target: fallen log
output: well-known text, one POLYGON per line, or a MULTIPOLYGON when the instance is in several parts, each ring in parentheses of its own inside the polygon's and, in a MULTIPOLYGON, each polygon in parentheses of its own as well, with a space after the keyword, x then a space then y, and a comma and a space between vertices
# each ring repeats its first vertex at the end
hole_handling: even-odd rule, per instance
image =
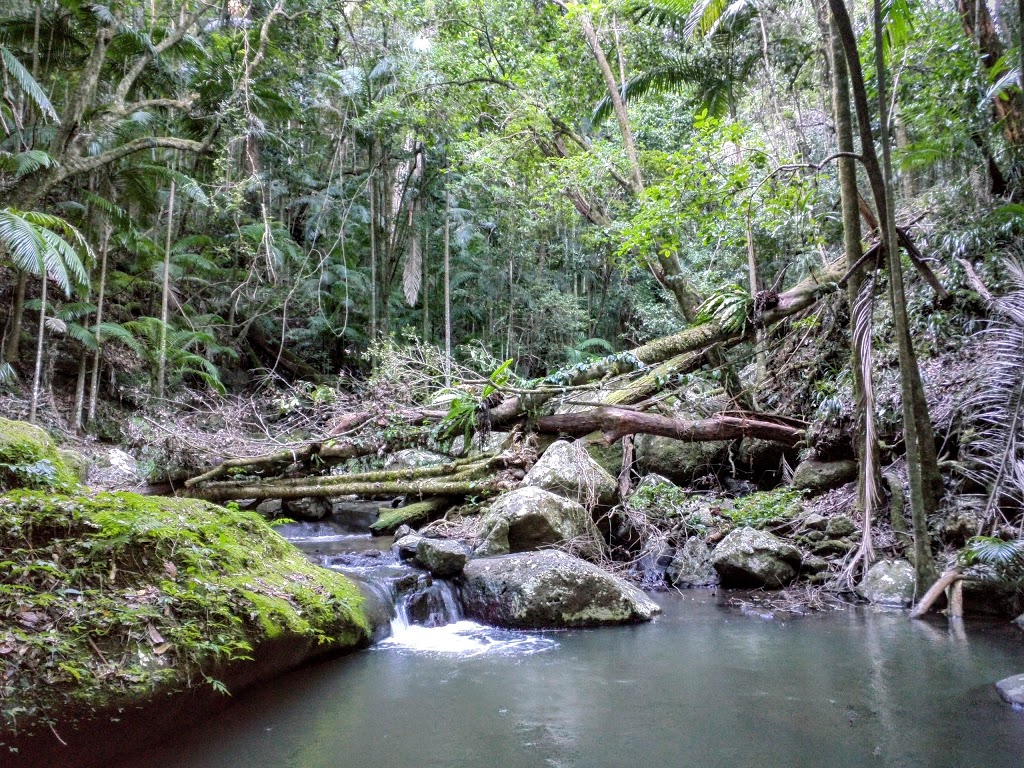
POLYGON ((792 447, 804 440, 805 430, 790 423, 775 421, 763 416, 747 415, 720 415, 701 420, 686 420, 614 407, 599 407, 580 413, 573 413, 542 417, 538 422, 538 431, 546 433, 579 436, 602 431, 605 444, 611 444, 630 434, 648 434, 692 442, 701 441, 730 440, 745 437, 754 437, 777 442, 792 447))
POLYGON ((909 617, 914 619, 923 617, 948 587, 964 578, 963 571, 959 568, 954 568, 945 572, 930 588, 911 612, 909 617))
MULTIPOLYGON (((675 334, 652 341, 629 352, 614 355, 551 377, 531 392, 508 397, 488 410, 490 428, 501 429, 519 420, 528 413, 536 412, 549 400, 566 392, 567 388, 586 385, 633 371, 640 367, 667 366, 675 374, 689 373, 699 368, 708 349, 717 344, 729 346, 754 335, 751 326, 741 332, 728 331, 713 321, 694 326, 675 334)), ((217 479, 238 469, 249 474, 278 473, 297 463, 322 463, 328 465, 402 446, 378 434, 313 443, 295 449, 254 457, 229 459, 205 473, 185 482, 188 488, 217 479)), ((836 290, 845 272, 845 260, 840 260, 831 264, 822 272, 779 294, 777 300, 757 318, 759 326, 770 326, 808 308, 824 294, 836 290)), ((445 410, 411 409, 386 416, 391 423, 395 421, 411 426, 438 423, 445 415, 445 410)), ((613 399, 616 404, 628 404, 658 385, 657 371, 647 371, 628 396, 613 399)), ((347 414, 335 428, 335 432, 351 430, 386 417, 367 413, 347 414)))
POLYGON ((387 481, 338 484, 322 483, 323 478, 310 478, 306 484, 285 486, 274 482, 215 484, 189 489, 183 495, 215 502, 249 499, 288 499, 353 495, 365 498, 391 498, 402 496, 421 498, 433 496, 467 496, 488 497, 513 488, 519 480, 497 476, 478 479, 433 478, 409 481, 387 481))

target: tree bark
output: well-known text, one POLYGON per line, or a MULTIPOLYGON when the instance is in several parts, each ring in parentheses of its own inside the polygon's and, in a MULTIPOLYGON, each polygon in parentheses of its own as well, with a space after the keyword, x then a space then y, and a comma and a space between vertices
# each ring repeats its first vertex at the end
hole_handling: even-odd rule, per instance
MULTIPOLYGON (((829 0, 848 66, 860 132, 862 159, 880 215, 880 229, 889 264, 895 332, 899 353, 904 430, 911 490, 911 504, 915 543, 915 569, 920 588, 935 579, 935 569, 928 536, 927 518, 937 510, 937 495, 933 486, 934 479, 939 477, 937 463, 934 458, 925 466, 929 458, 925 443, 930 443, 931 456, 934 457, 934 439, 917 365, 909 333, 902 273, 888 179, 875 151, 871 123, 871 114, 854 31, 843 0, 829 0)), ((884 80, 884 63, 875 62, 879 73, 883 152, 887 151, 888 142, 884 80)), ((881 57, 880 33, 880 7, 875 0, 877 56, 881 57)))
POLYGON ((542 417, 538 422, 538 432, 568 435, 577 437, 600 431, 606 444, 611 444, 628 435, 647 434, 691 442, 730 440, 746 437, 753 437, 778 442, 791 447, 803 442, 805 429, 754 414, 737 415, 723 414, 706 419, 690 421, 614 407, 599 407, 580 413, 571 413, 542 417))
MULTIPOLYGON (((990 73, 1006 52, 985 0, 957 0, 957 7, 966 33, 972 42, 976 41, 980 51, 983 64, 990 73)), ((1002 122, 1003 136, 1012 147, 1024 147, 1024 92, 1012 89, 1008 89, 993 97, 993 104, 997 119, 1002 122)))

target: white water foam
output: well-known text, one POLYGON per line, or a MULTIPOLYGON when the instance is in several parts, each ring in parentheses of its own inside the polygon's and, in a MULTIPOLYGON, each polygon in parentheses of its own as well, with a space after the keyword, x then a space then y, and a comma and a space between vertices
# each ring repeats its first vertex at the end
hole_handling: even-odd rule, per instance
POLYGON ((397 621, 393 623, 393 635, 374 646, 381 649, 395 649, 409 652, 472 657, 484 655, 527 655, 542 652, 557 647, 557 642, 551 638, 537 635, 485 626, 471 621, 462 620, 439 627, 426 627, 414 625, 404 625, 397 621))

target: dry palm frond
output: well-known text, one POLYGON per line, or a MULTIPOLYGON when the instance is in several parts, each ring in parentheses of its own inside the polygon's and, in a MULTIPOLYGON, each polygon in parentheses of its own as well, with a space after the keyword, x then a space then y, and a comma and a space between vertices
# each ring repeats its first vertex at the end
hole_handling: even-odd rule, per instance
POLYGON ((403 281, 404 296, 409 306, 415 306, 422 284, 422 255, 418 236, 414 236, 410 241, 405 263, 403 281))
POLYGON ((876 444, 877 432, 875 413, 875 395, 873 385, 873 338, 874 279, 865 280, 852 309, 853 329, 853 343, 861 370, 862 388, 861 415, 864 441, 861 452, 864 458, 864 463, 859 481, 860 487, 859 499, 863 510, 863 536, 856 555, 843 571, 842 577, 852 589, 858 569, 862 568, 865 573, 874 558, 871 533, 876 501, 880 490, 877 486, 878 469, 875 465, 876 453, 870 448, 876 444))
POLYGON ((1005 503, 1024 504, 1024 348, 1024 266, 1017 262, 1007 264, 1013 288, 1008 294, 992 300, 990 305, 993 315, 985 328, 976 335, 983 347, 984 371, 980 371, 977 390, 965 405, 980 429, 968 449, 971 462, 966 474, 987 488, 981 533, 1006 520, 1002 510, 1005 503))

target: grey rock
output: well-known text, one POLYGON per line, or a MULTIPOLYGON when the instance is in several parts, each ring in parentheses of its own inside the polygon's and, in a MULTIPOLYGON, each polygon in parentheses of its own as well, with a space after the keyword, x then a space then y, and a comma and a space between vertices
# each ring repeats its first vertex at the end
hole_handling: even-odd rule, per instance
POLYGON ((907 607, 913 603, 915 592, 915 582, 914 569, 911 563, 905 560, 882 560, 874 564, 869 570, 863 582, 858 588, 858 593, 865 599, 875 604, 893 607, 907 607))
POLYGON ((302 521, 315 522, 326 519, 331 516, 333 509, 330 499, 319 497, 311 497, 295 499, 283 499, 281 503, 281 512, 284 517, 302 521))
POLYGON ((475 553, 475 557, 487 557, 531 550, 565 543, 576 538, 593 534, 594 526, 591 516, 580 504, 539 487, 525 486, 510 492, 496 500, 482 517, 478 536, 479 544, 475 553))
POLYGON ((804 534, 802 538, 808 542, 818 542, 822 541, 826 538, 826 534, 822 531, 818 530, 812 530, 804 534))
POLYGON ((1022 614, 1015 619, 1014 619, 1013 623, 1023 630, 1024 630, 1024 614, 1022 614))
POLYGON ((266 519, 273 519, 282 515, 282 503, 280 499, 268 499, 259 503, 255 511, 266 519))
POLYGON ((564 441, 555 441, 542 455, 523 480, 523 485, 541 488, 590 507, 597 505, 607 506, 613 503, 617 490, 617 482, 587 452, 582 443, 571 443, 564 441))
POLYGON ((996 683, 996 687, 1001 697, 1016 708, 1024 707, 1024 674, 1019 674, 1003 679, 996 683))
POLYGON ((397 541, 407 536, 416 534, 416 531, 412 527, 406 524, 402 524, 397 528, 393 534, 395 541, 397 541))
POLYGON ((812 546, 812 552, 817 555, 844 555, 856 548, 856 544, 844 539, 831 539, 818 542, 812 546))
POLYGON ((825 532, 824 531, 826 530, 829 520, 826 516, 815 513, 811 513, 804 519, 803 526, 805 529, 825 532))
POLYGON ((801 570, 805 573, 812 574, 820 573, 828 568, 828 561, 821 557, 814 556, 810 556, 803 559, 801 570))
POLYGON ((798 549, 769 533, 748 527, 744 527, 733 531, 722 540, 712 553, 712 562, 721 579, 723 586, 782 588, 795 578, 801 563, 801 556, 798 549))
POLYGON ((816 494, 840 487, 856 479, 857 475, 857 465, 855 461, 845 460, 826 462, 809 459, 800 463, 795 470, 792 482, 793 488, 804 489, 816 494))
POLYGON ((677 483, 688 484, 697 477, 710 473, 717 473, 727 464, 729 441, 712 441, 688 442, 659 436, 641 435, 635 441, 637 463, 642 471, 660 474, 677 483))
POLYGON ((847 537, 855 533, 857 529, 853 521, 844 515, 839 515, 829 519, 825 529, 826 537, 835 539, 847 537))
POLYGON ((719 576, 712 563, 710 549, 705 541, 697 537, 692 537, 687 539, 685 543, 676 553, 666 571, 666 578, 669 584, 679 588, 712 586, 719 583, 719 576))
POLYGON ((472 437, 467 450, 465 437, 460 435, 454 439, 451 446, 450 453, 455 456, 473 456, 485 454, 500 453, 510 446, 512 439, 512 432, 489 432, 482 438, 480 433, 475 433, 472 437))
POLYGON ((451 460, 448 456, 421 449, 403 449, 390 454, 385 461, 385 469, 389 470, 398 469, 412 469, 443 464, 451 460))
POLYGON ((467 616, 493 625, 525 629, 584 627, 647 622, 662 609, 638 589, 592 564, 559 551, 543 551, 472 560, 465 567, 461 592, 463 605, 467 616))
POLYGON ((417 553, 419 543, 424 537, 414 534, 409 534, 399 538, 397 536, 392 548, 400 559, 407 560, 414 558, 417 553))
POLYGON ((417 563, 428 570, 435 576, 439 578, 451 578, 461 573, 469 559, 467 548, 460 542, 454 540, 421 538, 417 544, 414 558, 417 563))

